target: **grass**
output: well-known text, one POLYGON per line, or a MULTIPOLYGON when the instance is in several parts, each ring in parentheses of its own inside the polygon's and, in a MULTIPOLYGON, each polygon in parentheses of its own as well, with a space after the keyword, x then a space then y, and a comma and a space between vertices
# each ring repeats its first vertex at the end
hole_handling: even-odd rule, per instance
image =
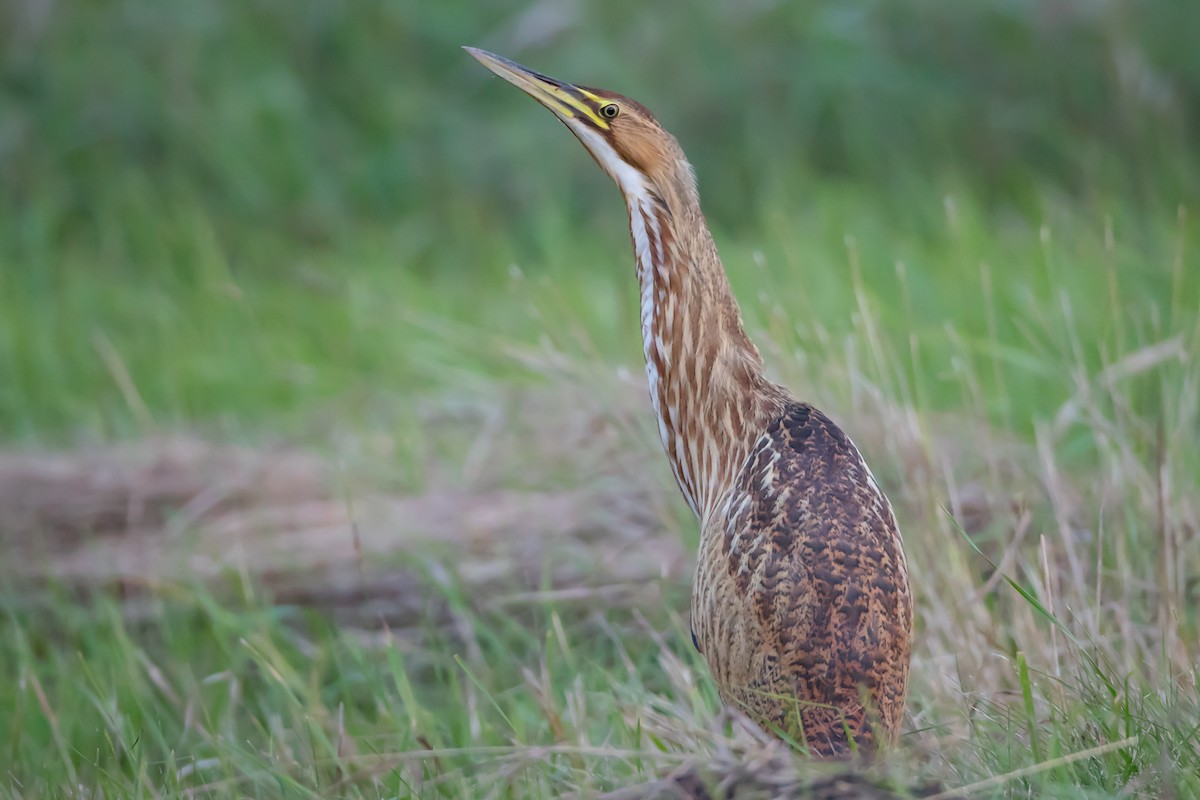
MULTIPOLYGON (((16 797, 547 797, 621 790, 694 760, 761 793, 821 771, 767 747, 725 716, 687 634, 688 560, 697 536, 665 468, 641 393, 636 294, 618 197, 567 134, 505 87, 483 81, 452 45, 479 42, 566 76, 611 75, 656 109, 693 156, 743 314, 775 375, 845 424, 897 506, 918 594, 918 629, 906 735, 874 779, 902 786, 930 780, 983 797, 1189 797, 1199 795, 1200 463, 1200 232, 1196 202, 1194 48, 1174 46, 1187 4, 1120 5, 1056 28, 1014 3, 991 2, 965 13, 929 2, 908 13, 880 4, 841 4, 857 13, 704 10, 669 37, 650 13, 617 5, 566 22, 647 54, 648 67, 597 48, 514 41, 513 6, 465 31, 455 13, 404 5, 298 14, 275 4, 222 5, 166 20, 143 2, 38 17, 27 3, 4 65, 0 166, 0 436, 16 451, 144 438, 184 430, 264 448, 280 440, 320 452, 334 476, 328 505, 347 515, 322 540, 269 524, 223 561, 202 548, 226 517, 167 514, 183 568, 105 573, 85 586, 25 554, 28 519, 0 515, 0 794, 16 797), (321 569, 279 566, 294 540, 355 576, 341 588, 321 569), (377 497, 438 501, 439 512, 367 519, 377 497), (496 523, 506 499, 568 497, 576 519, 554 506, 496 523), (713 29, 728 33, 704 64, 678 42, 703 42, 713 29), (1144 71, 1136 82, 1105 59, 1116 52, 1144 71), (75 53, 32 71, 38 53, 75 53)), ((73 564, 141 541, 98 533, 73 564)))
MULTIPOLYGON (((845 217, 763 225, 761 252, 723 241, 742 302, 770 362, 792 386, 835 411, 863 446, 898 508, 920 597, 909 734, 889 767, 900 782, 930 777, 953 787, 994 779, 997 796, 1188 796, 1197 791, 1197 572, 1194 435, 1197 429, 1195 232, 1186 219, 1146 225, 1138 248, 1077 217, 998 230, 960 201, 941 235, 911 242, 833 186, 823 213, 844 207, 845 217), (1124 743, 1075 762, 1072 753, 1124 743)), ((10 597, 0 662, 8 792, 16 797, 88 791, 109 796, 544 796, 615 789, 707 752, 731 762, 755 750, 716 721, 717 700, 686 635, 687 571, 666 580, 650 605, 565 599, 535 583, 517 606, 490 606, 495 591, 522 592, 518 575, 483 591, 451 570, 449 579, 424 578, 442 608, 396 632, 370 635, 337 626, 319 610, 276 604, 257 578, 232 578, 232 592, 176 578, 135 622, 123 618, 121 602, 102 592, 82 604, 66 589, 33 606, 10 597)), ((323 291, 318 320, 290 307, 313 290, 296 284, 247 285, 225 295, 202 282, 181 297, 212 337, 147 336, 120 323, 126 293, 76 292, 114 320, 104 328, 129 382, 98 358, 85 395, 124 433, 187 423, 189 408, 171 406, 154 382, 188 397, 227 340, 220 374, 231 389, 216 405, 237 418, 227 436, 269 430, 338 450, 386 425, 398 442, 383 463, 383 483, 409 491, 586 485, 592 481, 655 485, 668 536, 694 536, 654 451, 647 418, 617 371, 638 372, 631 279, 603 247, 575 251, 573 268, 602 277, 568 283, 549 235, 546 258, 502 278, 483 321, 434 299, 444 288, 362 262, 323 291), (640 454, 640 478, 611 467, 593 448, 519 444, 472 479, 459 470, 484 425, 432 422, 450 396, 501 409, 501 427, 523 425, 517 408, 487 398, 511 380, 533 394, 565 381, 580 407, 618 428, 620 447, 640 454), (318 366, 293 409, 245 378, 305 339, 344 358, 297 355, 318 366), (396 314, 388 301, 407 285, 429 293, 431 310, 396 314), (320 423, 337 419, 337 441, 322 441, 320 423)), ((377 477, 351 485, 350 494, 368 492, 377 477)))

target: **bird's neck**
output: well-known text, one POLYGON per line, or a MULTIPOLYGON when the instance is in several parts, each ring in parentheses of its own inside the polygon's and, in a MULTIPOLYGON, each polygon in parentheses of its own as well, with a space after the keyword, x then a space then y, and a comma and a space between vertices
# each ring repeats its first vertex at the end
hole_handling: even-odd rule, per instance
POLYGON ((759 352, 744 331, 739 309, 699 206, 694 186, 667 194, 648 187, 626 195, 641 301, 641 324, 649 390, 662 441, 676 480, 689 504, 703 523, 729 498, 749 449, 784 403, 783 391, 765 378, 759 352))

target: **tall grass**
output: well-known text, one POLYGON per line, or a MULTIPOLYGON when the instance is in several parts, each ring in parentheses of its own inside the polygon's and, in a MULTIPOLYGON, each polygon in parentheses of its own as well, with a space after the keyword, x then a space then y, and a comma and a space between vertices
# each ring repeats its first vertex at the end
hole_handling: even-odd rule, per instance
POLYGON ((684 15, 630 2, 463 8, 407 2, 350 5, 219 2, 168 9, 143 0, 73 5, 7 0, 0 71, 0 438, 23 447, 199 428, 233 439, 301 439, 345 465, 343 494, 443 492, 485 506, 497 490, 569 490, 641 516, 634 536, 601 513, 583 525, 593 579, 562 586, 554 548, 527 519, 545 568, 515 571, 495 541, 497 583, 474 583, 448 530, 372 566, 420 577, 427 612, 403 631, 335 626, 325 611, 274 603, 253 563, 231 562, 229 580, 214 587, 180 575, 120 594, 28 585, 25 563, 0 553, 9 588, 0 594, 0 793, 16 796, 546 796, 614 790, 700 758, 719 773, 784 786, 809 767, 778 754, 719 715, 713 688, 686 635, 687 565, 640 592, 611 593, 608 550, 693 537, 639 401, 636 293, 619 199, 573 140, 533 105, 489 81, 457 48, 478 43, 553 74, 627 92, 654 108, 687 149, 748 324, 775 374, 845 424, 897 505, 917 588, 919 627, 907 735, 875 778, 907 785, 929 778, 985 796, 1192 796, 1200 793, 1197 708, 1200 439, 1200 245, 1197 218, 1200 51, 1191 46, 1192 3, 963 3, 711 4, 684 15), (569 395, 532 413, 498 398, 518 387, 522 397, 569 395))

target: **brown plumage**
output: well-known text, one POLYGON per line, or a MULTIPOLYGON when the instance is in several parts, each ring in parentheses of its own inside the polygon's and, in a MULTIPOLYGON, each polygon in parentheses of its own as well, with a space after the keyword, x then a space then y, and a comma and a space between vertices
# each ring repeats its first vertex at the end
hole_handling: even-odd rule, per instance
POLYGON ((553 111, 620 187, 626 199, 641 296, 641 319, 648 383, 662 442, 681 492, 700 520, 702 535, 692 602, 693 641, 706 659, 724 701, 744 710, 764 727, 789 736, 822 756, 839 756, 893 742, 902 719, 911 648, 912 604, 900 534, 889 504, 852 442, 828 417, 765 378, 760 354, 744 331, 740 313, 702 213, 693 173, 679 146, 643 106, 620 95, 559 82, 489 53, 467 48, 476 59, 553 111))

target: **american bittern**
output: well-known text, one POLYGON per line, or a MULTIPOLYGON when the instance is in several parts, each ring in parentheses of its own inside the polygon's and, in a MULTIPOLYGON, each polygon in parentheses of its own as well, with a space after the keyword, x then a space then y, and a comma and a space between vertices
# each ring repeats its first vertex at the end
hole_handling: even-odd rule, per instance
POLYGON ((742 709, 767 729, 785 734, 820 756, 839 756, 893 742, 902 719, 911 648, 912 603, 900 534, 891 507, 853 443, 826 415, 765 378, 761 356, 745 332, 738 307, 700 207, 694 173, 677 142, 642 105, 615 93, 566 84, 479 49, 465 48, 485 67, 529 94, 558 117, 619 186, 626 201, 640 291, 642 336, 650 396, 662 443, 680 490, 700 521, 702 536, 692 598, 692 639, 707 661, 724 702, 742 709))

